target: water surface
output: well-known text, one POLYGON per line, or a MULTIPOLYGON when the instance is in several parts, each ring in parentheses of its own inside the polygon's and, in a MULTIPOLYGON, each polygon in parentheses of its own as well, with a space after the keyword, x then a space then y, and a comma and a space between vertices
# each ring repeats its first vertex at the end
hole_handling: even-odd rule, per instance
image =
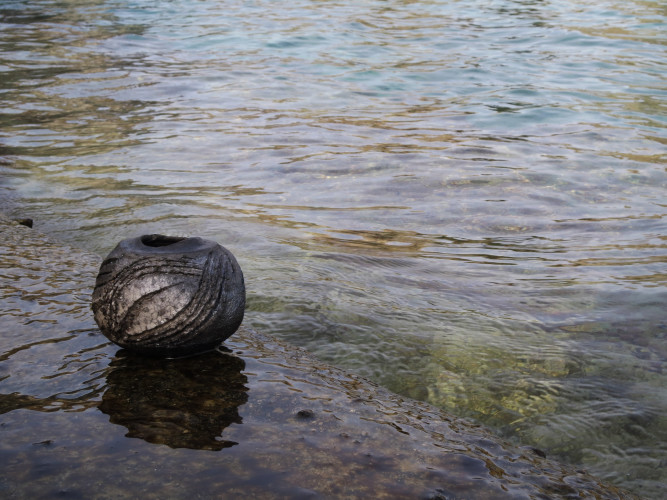
POLYGON ((665 224, 665 8, 661 2, 509 1, 316 1, 274 2, 90 0, 75 2, 5 1, 0 8, 0 137, 2 206, 11 213, 34 217, 38 228, 104 256, 121 238, 143 233, 196 234, 219 241, 235 253, 247 279, 249 306, 245 323, 310 350, 322 359, 364 375, 392 390, 478 420, 521 443, 529 444, 651 498, 665 489, 667 450, 666 314, 667 252, 665 224))
POLYGON ((58 498, 252 498, 273 499, 318 498, 431 499, 470 497, 482 500, 589 497, 620 500, 638 498, 601 482, 579 469, 548 460, 538 449, 512 446, 483 428, 426 404, 396 395, 361 377, 317 361, 305 351, 242 326, 225 345, 207 353, 179 359, 151 359, 120 350, 102 335, 87 312, 92 285, 102 258, 50 240, 41 232, 10 223, 0 214, 0 275, 4 279, 0 294, 0 388, 0 496, 13 499, 58 498))

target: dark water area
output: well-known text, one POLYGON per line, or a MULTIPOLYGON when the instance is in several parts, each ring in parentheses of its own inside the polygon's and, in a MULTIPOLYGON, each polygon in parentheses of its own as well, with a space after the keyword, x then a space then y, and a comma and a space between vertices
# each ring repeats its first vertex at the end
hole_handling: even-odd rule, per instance
MULTIPOLYGON (((665 126, 665 5, 661 2, 508 1, 329 1, 265 2, 88 0, 75 2, 11 1, 0 2, 0 208, 13 216, 33 217, 37 229, 103 256, 121 239, 143 233, 198 235, 218 241, 237 255, 248 285, 247 325, 309 350, 323 360, 358 373, 399 394, 422 400, 482 423, 518 443, 532 446, 649 498, 659 497, 667 483, 667 375, 667 294, 665 126)), ((0 394, 54 394, 67 388, 49 389, 50 375, 21 368, 26 349, 5 355, 0 394)), ((20 317, 23 303, 2 319, 9 326, 20 317)), ((61 368, 79 378, 92 365, 61 368)), ((56 343, 50 356, 67 355, 66 343, 56 343)))

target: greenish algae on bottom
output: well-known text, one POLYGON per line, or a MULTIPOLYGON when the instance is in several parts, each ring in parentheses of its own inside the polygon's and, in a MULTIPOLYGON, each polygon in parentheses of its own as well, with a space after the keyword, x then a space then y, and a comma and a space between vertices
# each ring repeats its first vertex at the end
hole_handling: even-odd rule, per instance
POLYGON ((515 448, 483 428, 422 403, 401 398, 364 379, 315 360, 306 352, 244 327, 216 351, 185 359, 165 360, 145 358, 120 350, 99 333, 89 309, 90 294, 101 258, 61 245, 30 229, 0 218, 0 463, 0 496, 4 498, 246 498, 429 498, 433 499, 606 498, 637 498, 579 471, 542 457, 535 450, 515 448))

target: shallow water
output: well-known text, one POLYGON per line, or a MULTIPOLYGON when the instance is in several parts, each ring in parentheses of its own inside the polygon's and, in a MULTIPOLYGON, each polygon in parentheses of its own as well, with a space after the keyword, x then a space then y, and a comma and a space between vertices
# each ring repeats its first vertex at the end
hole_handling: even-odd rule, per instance
POLYGON ((143 233, 196 234, 219 241, 236 254, 247 280, 249 305, 245 323, 309 349, 322 359, 365 375, 392 390, 476 419, 509 436, 652 498, 665 487, 667 453, 666 296, 667 264, 665 220, 665 9, 661 2, 436 1, 218 2, 91 0, 81 2, 7 1, 0 8, 0 98, 1 204, 6 211, 35 218, 37 228, 104 256, 119 239, 143 233))
POLYGON ((15 499, 58 498, 252 498, 273 499, 318 498, 431 499, 472 497, 478 499, 569 498, 573 495, 617 500, 635 498, 579 470, 546 459, 538 449, 513 447, 482 427, 420 402, 398 396, 358 376, 317 361, 303 350, 242 327, 218 349, 195 356, 175 359, 147 358, 120 350, 102 335, 87 312, 92 285, 101 258, 49 240, 39 231, 8 222, 0 214, 0 275, 4 279, 0 294, 0 374, 3 391, 0 396, 0 497, 15 499))

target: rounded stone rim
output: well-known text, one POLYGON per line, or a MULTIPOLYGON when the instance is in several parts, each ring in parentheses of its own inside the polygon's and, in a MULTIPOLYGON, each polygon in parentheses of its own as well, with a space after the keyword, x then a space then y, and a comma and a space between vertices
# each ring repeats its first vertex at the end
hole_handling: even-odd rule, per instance
POLYGON ((218 243, 213 241, 204 239, 200 237, 190 237, 174 236, 159 234, 149 234, 127 239, 119 244, 125 252, 144 255, 153 255, 190 254, 208 251, 219 245, 218 243))

